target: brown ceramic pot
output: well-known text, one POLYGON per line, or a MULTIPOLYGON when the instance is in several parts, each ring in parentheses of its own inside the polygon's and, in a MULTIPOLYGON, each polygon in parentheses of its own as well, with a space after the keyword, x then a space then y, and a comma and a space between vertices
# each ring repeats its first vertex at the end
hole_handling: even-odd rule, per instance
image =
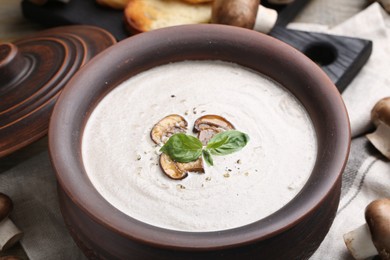
POLYGON ((350 133, 348 117, 342 100, 336 88, 328 78, 313 62, 297 51, 285 44, 268 36, 250 30, 218 25, 189 25, 158 30, 134 36, 115 45, 96 57, 76 74, 66 87, 57 103, 52 116, 49 133, 49 142, 51 159, 57 175, 60 204, 65 221, 73 237, 88 257, 107 259, 306 259, 316 250, 327 233, 335 216, 341 190, 341 176, 348 156, 350 141, 350 133), (306 108, 314 124, 318 140, 318 154, 315 166, 311 176, 299 194, 285 206, 273 214, 252 224, 233 229, 216 232, 179 232, 155 227, 136 220, 124 214, 109 204, 93 187, 84 169, 81 154, 81 138, 88 117, 98 102, 111 90, 127 79, 150 68, 170 62, 186 60, 205 60, 205 59, 230 61, 242 65, 269 76, 292 92, 306 108))

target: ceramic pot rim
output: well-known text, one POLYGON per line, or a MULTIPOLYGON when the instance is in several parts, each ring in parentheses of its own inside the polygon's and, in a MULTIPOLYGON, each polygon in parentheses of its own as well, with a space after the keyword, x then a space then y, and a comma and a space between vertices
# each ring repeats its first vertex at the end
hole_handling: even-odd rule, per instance
POLYGON ((109 48, 97 56, 79 71, 66 86, 56 105, 51 119, 49 131, 49 147, 50 155, 60 187, 71 200, 92 219, 104 227, 135 241, 159 247, 183 250, 205 250, 238 246, 269 238, 292 227, 314 212, 339 182, 349 154, 350 138, 349 122, 345 106, 337 89, 323 71, 304 55, 291 47, 269 36, 250 30, 221 25, 187 25, 161 29, 131 37, 109 48), (129 217, 112 206, 94 189, 87 176, 83 167, 81 155, 81 136, 87 119, 94 107, 105 94, 133 75, 153 67, 170 62, 185 60, 204 60, 217 59, 234 62, 258 71, 272 78, 290 90, 304 105, 313 121, 318 137, 318 154, 316 164, 311 177, 299 194, 283 208, 268 217, 248 225, 228 230, 212 232, 185 232, 163 229, 146 224, 129 217))

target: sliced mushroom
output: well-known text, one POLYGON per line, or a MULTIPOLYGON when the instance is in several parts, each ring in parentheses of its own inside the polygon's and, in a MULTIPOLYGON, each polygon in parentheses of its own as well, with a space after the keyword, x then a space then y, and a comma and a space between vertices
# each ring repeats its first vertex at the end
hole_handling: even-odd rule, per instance
POLYGON ((195 161, 186 163, 182 163, 176 162, 176 164, 179 170, 182 171, 187 172, 191 172, 204 173, 203 161, 201 157, 195 161))
POLYGON ((200 158, 193 162, 185 163, 181 163, 173 161, 169 156, 165 154, 161 154, 160 157, 160 165, 163 171, 166 175, 172 179, 176 180, 180 180, 185 178, 187 177, 189 172, 193 172, 204 173, 203 161, 202 158, 200 158))
POLYGON ((194 124, 193 132, 198 133, 198 139, 203 143, 201 144, 206 145, 211 138, 215 135, 223 131, 236 129, 234 127, 229 121, 222 117, 217 115, 204 115, 196 120, 194 124))
POLYGON ((212 127, 216 128, 220 128, 224 130, 229 130, 234 129, 234 126, 227 120, 223 117, 218 115, 214 115, 210 114, 211 115, 205 115, 197 119, 194 124, 194 132, 198 132, 205 129, 206 128, 212 127))
POLYGON ((207 144, 212 137, 217 134, 225 130, 221 129, 221 128, 208 127, 210 128, 205 128, 201 131, 198 134, 198 138, 202 143, 203 145, 207 145, 207 144))
POLYGON ((347 247, 350 252, 355 259, 366 259, 378 254, 382 260, 390 260, 390 198, 385 198, 379 199, 372 202, 365 208, 365 218, 367 223, 344 235, 344 240, 347 247))
POLYGON ((180 180, 188 176, 188 173, 179 169, 174 161, 167 155, 163 153, 163 154, 160 155, 160 165, 163 171, 166 175, 172 179, 176 180, 180 180))
POLYGON ((151 131, 151 139, 157 144, 161 144, 166 142, 169 138, 171 136, 176 133, 181 133, 186 132, 187 128, 187 121, 181 116, 176 114, 172 114, 165 117, 155 124, 151 131))
MULTIPOLYGON (((161 119, 153 128, 151 132, 151 137, 153 141, 157 144, 161 144, 166 142, 172 134, 186 132, 187 128, 187 121, 181 116, 176 114, 172 114, 161 119)), ((160 165, 164 173, 169 177, 173 179, 178 180, 182 179, 188 176, 188 172, 196 172, 203 173, 204 171, 202 157, 193 162, 183 163, 176 162, 172 160, 169 156, 165 154, 160 154, 160 165)))

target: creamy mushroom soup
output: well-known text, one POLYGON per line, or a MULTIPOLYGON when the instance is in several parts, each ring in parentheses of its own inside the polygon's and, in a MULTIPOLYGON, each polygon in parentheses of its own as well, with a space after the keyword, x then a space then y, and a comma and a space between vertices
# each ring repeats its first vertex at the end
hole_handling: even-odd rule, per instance
POLYGON ((283 87, 259 73, 235 64, 219 61, 183 61, 160 66, 141 73, 127 80, 108 94, 98 105, 90 116, 83 134, 82 149, 83 162, 88 176, 99 193, 116 208, 133 218, 152 225, 169 229, 185 231, 213 231, 233 228, 252 223, 269 215, 287 204, 300 190, 307 180, 314 166, 317 152, 316 135, 311 121, 306 111, 293 95, 283 87), (210 114, 220 115, 229 121, 239 130, 248 134, 251 140, 242 150, 227 156, 214 156, 214 166, 204 165, 205 173, 189 173, 185 179, 179 180, 170 179, 164 174, 159 165, 159 147, 150 139, 150 131, 159 120, 170 114, 182 115, 188 122, 188 134, 192 134, 192 127, 195 120, 203 115, 210 114))

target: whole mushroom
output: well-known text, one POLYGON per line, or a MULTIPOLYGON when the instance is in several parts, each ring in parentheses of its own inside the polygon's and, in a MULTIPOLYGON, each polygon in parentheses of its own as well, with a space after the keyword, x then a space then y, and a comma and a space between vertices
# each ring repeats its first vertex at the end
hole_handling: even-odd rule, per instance
POLYGON ((0 193, 0 251, 6 250, 6 249, 11 247, 13 245, 20 240, 23 234, 8 217, 13 208, 13 204, 11 199, 6 195, 2 193, 0 193))
POLYGON ((275 10, 267 8, 261 5, 259 0, 214 0, 212 8, 212 13, 211 22, 214 23, 223 24, 246 28, 255 30, 263 33, 267 33, 271 31, 275 24, 277 19, 278 14, 275 10))
POLYGON ((365 259, 374 256, 378 254, 382 260, 390 260, 390 198, 382 198, 384 199, 379 199, 372 202, 366 207, 365 214, 366 224, 365 224, 350 232, 344 235, 344 241, 349 251, 355 259, 365 259))
POLYGON ((375 132, 365 135, 368 139, 384 156, 390 159, 390 97, 386 97, 377 102, 371 112, 371 120, 377 128, 375 132))

